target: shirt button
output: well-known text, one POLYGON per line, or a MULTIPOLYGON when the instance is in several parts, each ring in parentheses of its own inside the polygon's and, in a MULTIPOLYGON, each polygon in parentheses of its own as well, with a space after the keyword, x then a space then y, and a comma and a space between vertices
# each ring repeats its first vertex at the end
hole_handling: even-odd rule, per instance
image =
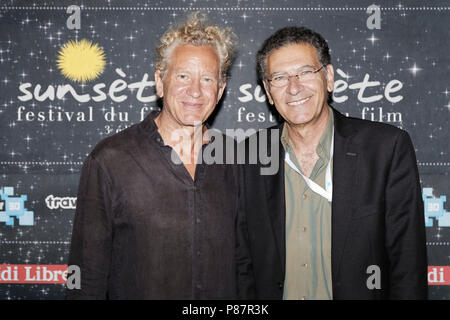
POLYGON ((307 194, 303 194, 303 199, 307 199, 307 194))
POLYGON ((307 227, 302 227, 302 231, 305 232, 307 231, 307 227))
POLYGON ((304 296, 300 299, 302 300, 306 300, 306 296, 304 296))
POLYGON ((302 266, 303 267, 307 268, 309 266, 307 265, 309 264, 306 263, 302 264, 302 266))

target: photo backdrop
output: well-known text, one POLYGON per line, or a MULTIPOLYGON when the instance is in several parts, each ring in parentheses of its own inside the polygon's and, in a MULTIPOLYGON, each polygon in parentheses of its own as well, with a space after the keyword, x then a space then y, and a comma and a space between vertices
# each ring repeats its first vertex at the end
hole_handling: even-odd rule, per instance
POLYGON ((64 299, 64 271, 67 263, 80 169, 86 156, 100 140, 142 120, 149 111, 158 108, 154 87, 154 52, 159 38, 169 25, 185 18, 187 13, 201 9, 218 25, 232 27, 240 39, 224 97, 210 122, 216 129, 262 129, 276 124, 277 117, 269 105, 256 75, 255 54, 264 40, 277 29, 289 25, 306 26, 322 34, 329 43, 336 80, 333 107, 350 116, 388 123, 408 131, 415 146, 425 205, 429 275, 429 299, 450 299, 450 213, 446 198, 450 193, 449 183, 450 149, 448 144, 450 100, 450 42, 448 29, 450 9, 448 1, 341 1, 255 1, 182 0, 178 1, 0 1, 0 130, 1 134, 0 177, 0 299, 64 299), (90 56, 91 66, 87 70, 70 58, 82 51, 90 56))

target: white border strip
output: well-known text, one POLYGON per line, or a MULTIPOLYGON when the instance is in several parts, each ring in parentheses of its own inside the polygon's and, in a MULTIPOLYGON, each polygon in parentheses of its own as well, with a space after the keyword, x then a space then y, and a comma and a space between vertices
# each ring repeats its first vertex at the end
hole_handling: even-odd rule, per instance
POLYGON ((0 244, 53 244, 51 245, 55 244, 59 245, 60 244, 70 244, 70 241, 1 241, 0 244))
POLYGON ((446 245, 446 246, 450 245, 450 242, 426 242, 426 246, 427 245, 431 246, 436 245, 434 246, 439 245, 446 245))
MULTIPOLYGON (((319 11, 366 11, 367 7, 277 7, 273 8, 267 7, 266 8, 260 7, 144 7, 120 7, 116 6, 106 7, 93 7, 81 5, 80 8, 83 10, 98 10, 131 11, 191 11, 195 10, 214 11, 319 11)), ((380 10, 393 11, 437 11, 450 10, 450 7, 439 6, 435 7, 424 6, 420 7, 408 7, 399 6, 395 7, 380 7, 380 10)), ((66 10, 68 7, 54 6, 28 6, 24 7, 8 6, 2 6, 0 10, 66 10)))
POLYGON ((84 163, 82 162, 51 162, 43 161, 45 162, 25 161, 24 162, 18 161, 2 161, 1 160, 0 165, 43 165, 47 166, 52 165, 81 165, 84 163))
POLYGON ((421 162, 417 162, 418 166, 450 166, 450 163, 448 162, 427 162, 425 163, 421 162))
MULTIPOLYGON (((83 162, 58 162, 38 161, 0 161, 0 165, 42 165, 46 166, 53 165, 83 165, 83 162)), ((450 166, 450 162, 417 162, 418 167, 419 166, 450 166)))

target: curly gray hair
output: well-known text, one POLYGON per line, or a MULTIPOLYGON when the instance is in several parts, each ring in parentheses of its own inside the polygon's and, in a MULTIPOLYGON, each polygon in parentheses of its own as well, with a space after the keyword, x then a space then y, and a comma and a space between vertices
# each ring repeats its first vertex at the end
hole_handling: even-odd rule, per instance
POLYGON ((226 79, 227 71, 231 64, 232 54, 236 44, 236 36, 230 28, 221 28, 215 25, 210 25, 206 23, 207 17, 202 11, 196 11, 188 16, 187 20, 184 24, 169 28, 161 37, 161 44, 156 48, 157 56, 156 68, 160 71, 163 77, 167 70, 169 63, 171 52, 179 45, 183 45, 188 44, 196 46, 201 46, 206 45, 213 46, 217 51, 220 62, 220 78, 223 82, 226 79))

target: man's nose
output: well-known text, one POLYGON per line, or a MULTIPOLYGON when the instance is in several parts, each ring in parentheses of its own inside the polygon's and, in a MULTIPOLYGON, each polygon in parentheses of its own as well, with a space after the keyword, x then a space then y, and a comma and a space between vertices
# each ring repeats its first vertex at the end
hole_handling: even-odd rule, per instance
POLYGON ((195 98, 198 98, 201 94, 201 86, 200 79, 193 79, 193 80, 190 84, 187 89, 187 94, 195 98))
POLYGON ((291 76, 289 79, 288 85, 287 88, 287 92, 292 95, 296 95, 297 94, 303 89, 303 85, 299 79, 295 76, 291 76))

